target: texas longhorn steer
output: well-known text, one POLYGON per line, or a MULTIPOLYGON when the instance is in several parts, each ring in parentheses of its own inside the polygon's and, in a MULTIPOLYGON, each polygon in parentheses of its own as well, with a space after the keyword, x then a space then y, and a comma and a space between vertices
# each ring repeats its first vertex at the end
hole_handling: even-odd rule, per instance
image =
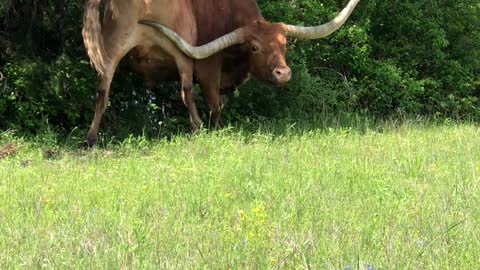
POLYGON ((291 79, 291 71, 286 62, 287 36, 303 39, 319 39, 331 34, 343 25, 360 0, 350 0, 346 7, 330 22, 315 27, 304 27, 288 25, 283 23, 270 23, 263 18, 255 0, 87 0, 85 7, 84 24, 82 33, 89 57, 99 76, 97 88, 95 114, 87 138, 87 143, 92 146, 96 143, 99 124, 107 106, 110 86, 115 70, 121 59, 127 55, 134 69, 144 76, 147 85, 153 86, 156 81, 173 78, 180 81, 182 99, 189 112, 192 129, 197 130, 201 124, 194 100, 193 82, 195 77, 199 83, 213 121, 219 126, 223 126, 220 115, 221 105, 220 94, 238 86, 247 80, 251 74, 260 80, 274 84, 283 84, 291 79), (103 26, 100 25, 99 5, 104 4, 103 26))

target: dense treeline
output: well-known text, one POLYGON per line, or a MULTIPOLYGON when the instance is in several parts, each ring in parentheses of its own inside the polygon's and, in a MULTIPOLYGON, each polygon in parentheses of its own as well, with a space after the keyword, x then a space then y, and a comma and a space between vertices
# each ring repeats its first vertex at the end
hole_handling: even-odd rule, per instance
MULTIPOLYGON (((294 73, 292 81, 279 89, 252 80, 237 92, 223 113, 228 122, 250 117, 263 119, 285 117, 296 119, 324 112, 359 112, 381 116, 412 115, 480 120, 480 5, 477 0, 440 1, 396 0, 362 0, 346 25, 333 35, 325 39, 314 41, 290 41, 288 59, 294 73)), ((95 73, 89 65, 81 37, 83 1, 31 0, 3 0, 0 11, 0 130, 11 129, 34 133, 47 127, 69 132, 76 127, 83 129, 87 127, 93 115, 93 99, 95 92, 95 73)), ((116 132, 140 131, 146 126, 148 131, 158 132, 160 122, 169 129, 179 127, 188 128, 186 111, 180 101, 177 84, 164 83, 152 92, 145 90, 140 78, 134 75, 127 66, 121 66, 112 85, 111 105, 105 118, 104 128, 116 132)), ((271 21, 282 21, 292 24, 314 25, 331 19, 348 1, 321 0, 259 0, 259 4, 265 17, 271 21)), ((199 109, 207 116, 199 96, 199 109)))

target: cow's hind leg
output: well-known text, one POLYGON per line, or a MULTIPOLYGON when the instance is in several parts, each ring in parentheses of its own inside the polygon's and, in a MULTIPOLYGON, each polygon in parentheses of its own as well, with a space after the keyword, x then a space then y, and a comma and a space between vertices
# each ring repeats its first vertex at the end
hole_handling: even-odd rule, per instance
POLYGON ((95 114, 86 138, 86 142, 89 147, 91 147, 95 145, 97 141, 97 137, 98 131, 102 117, 108 105, 109 99, 109 95, 110 85, 113 78, 113 72, 108 72, 103 75, 99 75, 98 77, 97 90, 95 100, 95 114))
POLYGON ((86 144, 90 147, 94 146, 97 142, 98 131, 101 121, 102 117, 108 106, 109 101, 109 97, 110 87, 115 71, 121 59, 127 54, 130 49, 134 47, 131 43, 130 45, 126 42, 121 45, 123 46, 114 46, 117 44, 110 44, 109 39, 105 39, 105 48, 109 56, 109 60, 106 64, 105 73, 98 76, 96 97, 95 100, 95 114, 86 138, 86 144))
POLYGON ((181 81, 181 96, 183 101, 189 112, 191 128, 194 133, 200 128, 202 123, 197 110, 195 100, 195 94, 193 84, 193 61, 183 56, 177 58, 177 64, 181 81))

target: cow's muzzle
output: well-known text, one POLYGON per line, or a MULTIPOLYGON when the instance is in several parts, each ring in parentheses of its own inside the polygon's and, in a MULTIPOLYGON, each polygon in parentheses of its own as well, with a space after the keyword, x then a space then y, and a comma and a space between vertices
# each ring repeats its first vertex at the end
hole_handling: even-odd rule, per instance
POLYGON ((283 84, 288 82, 291 78, 292 73, 290 68, 287 66, 281 66, 283 67, 278 67, 273 70, 273 73, 274 83, 279 84, 283 84))

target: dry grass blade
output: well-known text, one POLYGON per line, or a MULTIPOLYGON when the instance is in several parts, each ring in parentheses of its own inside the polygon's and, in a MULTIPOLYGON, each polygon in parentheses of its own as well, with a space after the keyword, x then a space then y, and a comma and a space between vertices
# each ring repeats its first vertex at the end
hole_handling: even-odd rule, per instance
POLYGON ((9 156, 16 154, 18 151, 18 145, 14 143, 9 143, 11 144, 2 145, 4 146, 0 147, 0 159, 3 159, 9 156))

